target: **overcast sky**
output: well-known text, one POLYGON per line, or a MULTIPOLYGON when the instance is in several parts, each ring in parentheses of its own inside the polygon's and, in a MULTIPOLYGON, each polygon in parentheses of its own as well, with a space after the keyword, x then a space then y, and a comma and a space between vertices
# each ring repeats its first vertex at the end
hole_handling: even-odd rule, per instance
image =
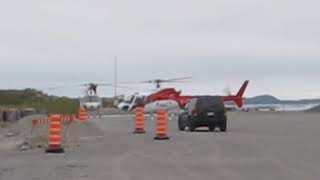
MULTIPOLYGON (((119 66, 119 81, 133 81, 186 76, 193 76, 192 83, 174 85, 186 93, 199 94, 222 94, 225 87, 230 86, 235 93, 245 79, 250 79, 251 83, 246 96, 253 96, 263 94, 272 94, 283 99, 320 98, 319 72, 320 64, 320 3, 314 0, 163 0, 159 1, 149 0, 35 0, 8 0, 0 2, 0 82, 1 89, 33 87, 42 89, 58 85, 71 85, 89 81, 113 82, 113 58, 117 55, 119 66)), ((82 91, 75 87, 52 92, 54 94, 80 96, 82 91)), ((101 94, 112 95, 112 88, 103 88, 101 94)), ((146 91, 154 86, 139 86, 146 91)), ((129 93, 129 90, 120 90, 121 93, 129 93)))

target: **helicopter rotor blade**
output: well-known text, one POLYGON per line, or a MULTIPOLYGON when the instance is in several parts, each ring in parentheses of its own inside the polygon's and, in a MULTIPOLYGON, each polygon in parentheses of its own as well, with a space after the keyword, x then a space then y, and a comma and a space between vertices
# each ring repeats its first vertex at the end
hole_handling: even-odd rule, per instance
POLYGON ((131 90, 135 90, 140 91, 141 89, 133 87, 125 86, 121 86, 117 85, 116 87, 118 88, 131 90))
POLYGON ((171 83, 176 82, 180 83, 181 82, 187 82, 184 80, 189 80, 193 78, 191 77, 182 77, 182 78, 166 79, 157 79, 144 81, 134 82, 124 82, 119 84, 144 84, 159 83, 171 83))
POLYGON ((147 81, 142 81, 139 83, 156 83, 156 80, 149 80, 147 81))
POLYGON ((113 84, 109 83, 98 83, 94 85, 103 86, 115 86, 113 84))
POLYGON ((232 94, 230 86, 229 85, 227 86, 223 89, 223 91, 226 95, 231 96, 232 94))
POLYGON ((120 85, 116 85, 112 83, 99 83, 94 85, 109 87, 115 87, 123 89, 140 90, 138 88, 127 86, 120 85))
POLYGON ((47 88, 45 89, 50 91, 51 90, 57 90, 65 88, 72 88, 81 86, 83 85, 68 85, 70 86, 66 85, 59 85, 61 86, 56 86, 47 88))
MULTIPOLYGON (((115 85, 111 83, 87 83, 83 84, 74 85, 66 86, 60 86, 50 87, 46 89, 49 90, 55 90, 65 88, 77 87, 82 86, 87 87, 93 85, 97 85, 98 87, 101 86, 111 87, 115 87, 115 85)), ((136 89, 138 88, 127 86, 117 85, 116 87, 120 88, 129 89, 136 89)))
POLYGON ((184 77, 180 78, 176 78, 172 79, 162 80, 164 82, 178 82, 186 80, 189 80, 193 78, 191 77, 184 77))
POLYGON ((110 83, 86 83, 84 84, 79 85, 82 86, 89 86, 93 85, 100 86, 112 86, 112 84, 110 83))

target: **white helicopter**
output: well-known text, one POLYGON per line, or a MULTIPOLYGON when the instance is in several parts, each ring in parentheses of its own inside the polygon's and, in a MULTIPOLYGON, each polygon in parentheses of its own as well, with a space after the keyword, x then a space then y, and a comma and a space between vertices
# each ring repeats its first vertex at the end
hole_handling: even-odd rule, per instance
POLYGON ((102 98, 99 97, 97 93, 97 90, 98 86, 109 86, 109 84, 103 84, 93 83, 87 83, 89 84, 84 84, 80 85, 83 86, 87 87, 85 96, 81 98, 80 99, 80 106, 88 110, 92 110, 91 111, 95 110, 99 111, 102 107, 102 98))
MULTIPOLYGON (((86 109, 87 111, 92 112, 96 111, 97 113, 97 114, 101 115, 100 112, 103 106, 103 99, 99 96, 97 91, 99 86, 105 86, 121 88, 128 89, 133 89, 133 88, 122 86, 115 86, 114 84, 108 83, 86 83, 88 84, 84 84, 80 85, 83 86, 87 87, 86 91, 86 95, 84 97, 80 98, 80 106, 86 109)), ((114 97, 114 100, 118 99, 116 98, 118 97, 114 97)))
MULTIPOLYGON (((111 83, 103 83, 89 82, 91 83, 79 84, 81 85, 66 86, 62 86, 50 88, 47 90, 54 90, 58 89, 74 87, 78 87, 80 86, 85 87, 84 91, 84 95, 83 97, 79 97, 79 107, 81 107, 87 110, 89 114, 94 116, 96 114, 100 116, 101 116, 101 110, 103 107, 103 98, 98 95, 98 87, 104 86, 118 88, 126 89, 137 90, 137 89, 129 87, 123 86, 117 86, 111 83)), ((115 95, 114 100, 118 100, 118 96, 116 96, 115 95)))
POLYGON ((68 86, 62 86, 50 88, 47 90, 54 90, 68 88, 77 87, 81 86, 85 87, 84 96, 79 98, 79 107, 81 107, 87 110, 90 114, 95 113, 99 115, 100 116, 101 115, 100 113, 101 107, 102 109, 103 102, 102 98, 99 96, 97 92, 98 86, 113 86, 112 84, 102 83, 88 83, 84 84, 68 86))

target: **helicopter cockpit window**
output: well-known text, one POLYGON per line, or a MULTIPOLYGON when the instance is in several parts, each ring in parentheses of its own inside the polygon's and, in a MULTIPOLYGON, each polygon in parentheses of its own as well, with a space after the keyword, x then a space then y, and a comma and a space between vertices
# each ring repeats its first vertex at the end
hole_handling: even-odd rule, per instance
POLYGON ((128 96, 130 97, 126 97, 124 101, 126 103, 131 103, 133 101, 134 97, 135 96, 128 96))
POLYGON ((190 102, 186 104, 184 108, 186 111, 189 107, 190 102))
POLYGON ((139 106, 144 104, 144 101, 145 97, 143 96, 141 97, 137 97, 134 103, 137 105, 139 105, 139 106))
POLYGON ((144 98, 145 97, 137 97, 136 99, 136 103, 142 103, 144 98))
POLYGON ((89 102, 98 102, 99 101, 99 97, 97 96, 90 96, 92 97, 87 97, 89 98, 89 102))

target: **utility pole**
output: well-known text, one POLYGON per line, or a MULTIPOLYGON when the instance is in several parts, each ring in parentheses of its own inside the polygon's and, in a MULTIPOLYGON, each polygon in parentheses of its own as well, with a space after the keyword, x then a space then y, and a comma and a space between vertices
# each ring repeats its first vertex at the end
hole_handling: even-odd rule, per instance
POLYGON ((118 97, 117 96, 117 56, 115 56, 114 60, 115 66, 114 74, 115 72, 114 76, 115 80, 114 78, 114 87, 115 87, 114 91, 114 95, 115 97, 114 98, 118 97))

